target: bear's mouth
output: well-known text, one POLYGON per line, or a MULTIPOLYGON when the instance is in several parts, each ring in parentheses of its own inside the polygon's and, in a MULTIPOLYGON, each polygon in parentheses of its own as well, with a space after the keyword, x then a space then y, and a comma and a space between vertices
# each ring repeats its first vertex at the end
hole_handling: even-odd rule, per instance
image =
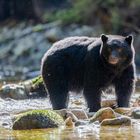
POLYGON ((109 57, 109 58, 108 62, 113 65, 117 64, 119 61, 119 60, 120 59, 116 58, 109 57))

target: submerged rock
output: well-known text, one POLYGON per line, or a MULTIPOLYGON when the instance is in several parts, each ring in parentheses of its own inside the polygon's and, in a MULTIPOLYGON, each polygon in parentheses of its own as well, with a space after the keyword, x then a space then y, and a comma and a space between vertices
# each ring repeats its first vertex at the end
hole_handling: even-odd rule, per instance
POLYGON ((29 111, 17 116, 16 119, 13 124, 13 129, 15 130, 19 130, 34 129, 49 128, 53 128, 58 127, 58 126, 63 124, 64 122, 63 118, 60 115, 53 111, 49 110, 32 110, 34 111, 29 111))
POLYGON ((73 122, 77 122, 78 120, 78 118, 68 109, 63 109, 59 110, 56 110, 54 111, 63 117, 63 119, 66 119, 70 117, 71 118, 73 122))
POLYGON ((93 117, 90 118, 90 122, 98 121, 101 122, 105 119, 106 119, 116 118, 116 115, 112 108, 108 107, 107 108, 103 108, 99 110, 95 113, 93 117))
POLYGON ((140 109, 136 108, 138 109, 134 109, 132 113, 132 117, 135 119, 140 119, 140 109))
POLYGON ((88 117, 86 113, 83 109, 71 109, 71 111, 77 118, 82 120, 87 119, 88 119, 88 117))
POLYGON ((132 109, 130 108, 125 108, 122 107, 114 109, 115 112, 121 114, 122 115, 131 116, 132 112, 132 109))
POLYGON ((110 125, 124 125, 128 126, 131 125, 131 119, 130 118, 125 116, 120 116, 122 117, 119 117, 111 119, 105 119, 101 122, 101 126, 110 125))
POLYGON ((116 100, 104 100, 101 102, 101 106, 104 107, 108 107, 115 108, 117 103, 116 104, 116 100))

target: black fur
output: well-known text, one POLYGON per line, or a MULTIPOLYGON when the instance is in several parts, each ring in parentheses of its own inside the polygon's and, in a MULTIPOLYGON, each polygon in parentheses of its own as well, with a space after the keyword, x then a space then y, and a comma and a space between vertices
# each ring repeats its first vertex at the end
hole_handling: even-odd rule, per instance
POLYGON ((134 55, 135 55, 133 47, 133 40, 132 36, 125 37, 112 35, 102 35, 101 38, 76 37, 70 37, 55 43, 51 48, 47 51, 42 60, 42 65, 41 70, 43 79, 49 94, 53 109, 59 109, 66 108, 68 104, 68 92, 72 90, 78 91, 83 89, 83 93, 90 111, 97 111, 100 107, 101 95, 101 91, 105 89, 110 85, 114 85, 116 91, 117 101, 119 107, 128 107, 131 94, 133 93, 135 84, 135 72, 134 55), (111 64, 114 60, 118 60, 118 64, 111 64), (113 56, 115 53, 115 57, 113 56))

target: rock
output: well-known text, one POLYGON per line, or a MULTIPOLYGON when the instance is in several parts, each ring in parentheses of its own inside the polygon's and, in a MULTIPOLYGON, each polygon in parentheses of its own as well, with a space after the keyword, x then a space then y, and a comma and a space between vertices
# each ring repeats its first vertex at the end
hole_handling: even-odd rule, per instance
POLYGON ((32 79, 25 81, 19 84, 22 85, 25 87, 25 88, 27 92, 29 98, 45 97, 47 96, 47 93, 44 85, 43 82, 42 75, 41 77, 40 75, 32 79))
POLYGON ((140 97, 136 98, 132 105, 132 107, 140 107, 140 97))
POLYGON ((20 130, 33 129, 50 128, 55 128, 63 124, 64 124, 64 120, 63 119, 60 115, 53 111, 49 110, 34 110, 32 111, 31 111, 24 113, 20 115, 19 114, 17 118, 16 116, 16 119, 13 124, 13 127, 11 127, 15 130, 20 130))
POLYGON ((130 126, 131 124, 131 119, 128 117, 123 116, 119 117, 111 119, 105 119, 101 122, 101 126, 112 125, 121 125, 130 126))
POLYGON ((77 122, 78 120, 78 119, 71 111, 67 111, 66 116, 66 118, 71 117, 73 122, 77 122))
POLYGON ((54 110, 61 115, 64 119, 68 118, 70 115, 72 119, 73 118, 74 123, 75 122, 80 119, 82 120, 87 119, 88 119, 88 117, 86 113, 83 109, 63 109, 59 110, 54 110))
POLYGON ((60 115, 65 119, 66 119, 66 117, 67 109, 63 109, 59 110, 53 110, 60 115))
POLYGON ((103 108, 99 110, 95 113, 93 117, 90 118, 90 122, 98 121, 101 122, 105 119, 109 119, 116 118, 116 115, 114 111, 109 107, 105 108, 103 108))
POLYGON ((69 118, 70 117, 71 117, 73 122, 77 122, 78 120, 78 118, 68 109, 63 109, 59 110, 55 110, 55 112, 56 112, 60 115, 65 119, 69 118))
POLYGON ((17 45, 13 48, 13 52, 16 57, 20 56, 21 55, 25 52, 29 51, 34 45, 35 47, 35 42, 31 37, 27 36, 27 37, 20 39, 20 41, 17 41, 17 45))
POLYGON ((75 100, 71 102, 73 103, 72 104, 78 105, 78 106, 83 104, 81 100, 75 100))
POLYGON ((117 103, 116 104, 116 100, 104 100, 101 102, 101 106, 104 107, 109 107, 114 108, 115 107, 117 103))
POLYGON ((89 119, 90 118, 93 116, 95 116, 93 115, 97 112, 88 112, 87 114, 89 119))
POLYGON ((86 113, 83 109, 71 109, 71 111, 77 118, 82 120, 87 119, 88 119, 88 117, 86 113))
POLYGON ((57 21, 55 22, 44 24, 35 24, 37 25, 32 24, 28 24, 24 22, 22 23, 16 24, 8 29, 8 25, 4 26, 0 31, 0 46, 1 50, 0 52, 0 56, 1 62, 0 60, 0 65, 3 64, 5 68, 6 67, 11 64, 15 66, 22 67, 28 67, 30 71, 31 70, 39 70, 40 68, 40 62, 43 55, 52 45, 54 42, 62 39, 69 36, 94 36, 99 34, 99 32, 103 32, 100 30, 102 30, 100 25, 92 27, 92 26, 83 25, 73 24, 66 26, 62 26, 62 25, 61 21, 57 21))
POLYGON ((74 127, 75 126, 74 122, 73 122, 71 117, 69 116, 65 121, 65 126, 70 127, 74 127))
POLYGON ((42 77, 40 75, 32 79, 24 81, 18 84, 11 84, 3 85, 0 90, 0 97, 3 98, 10 98, 18 100, 32 98, 42 97, 46 97, 47 95, 47 93, 45 89, 45 86, 44 86, 42 77))
POLYGON ((135 119, 140 119, 140 109, 139 108, 135 108, 137 109, 134 109, 132 113, 132 117, 135 119))
POLYGON ((27 93, 24 86, 16 84, 6 84, 8 85, 3 85, 0 90, 0 97, 3 98, 10 98, 18 100, 21 99, 27 99, 28 98, 27 93))
POLYGON ((123 108, 122 107, 114 109, 115 112, 121 114, 122 115, 131 116, 132 112, 132 109, 130 108, 123 108))

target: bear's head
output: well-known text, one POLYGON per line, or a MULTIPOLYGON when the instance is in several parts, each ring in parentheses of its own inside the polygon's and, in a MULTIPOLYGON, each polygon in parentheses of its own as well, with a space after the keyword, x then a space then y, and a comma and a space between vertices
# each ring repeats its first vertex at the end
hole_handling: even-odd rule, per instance
POLYGON ((128 65, 132 62, 134 58, 134 53, 135 55, 134 51, 133 42, 133 36, 131 35, 125 37, 121 36, 111 35, 106 35, 102 34, 101 36, 101 40, 102 44, 101 42, 100 54, 104 62, 108 64, 113 66, 124 65, 128 65))

